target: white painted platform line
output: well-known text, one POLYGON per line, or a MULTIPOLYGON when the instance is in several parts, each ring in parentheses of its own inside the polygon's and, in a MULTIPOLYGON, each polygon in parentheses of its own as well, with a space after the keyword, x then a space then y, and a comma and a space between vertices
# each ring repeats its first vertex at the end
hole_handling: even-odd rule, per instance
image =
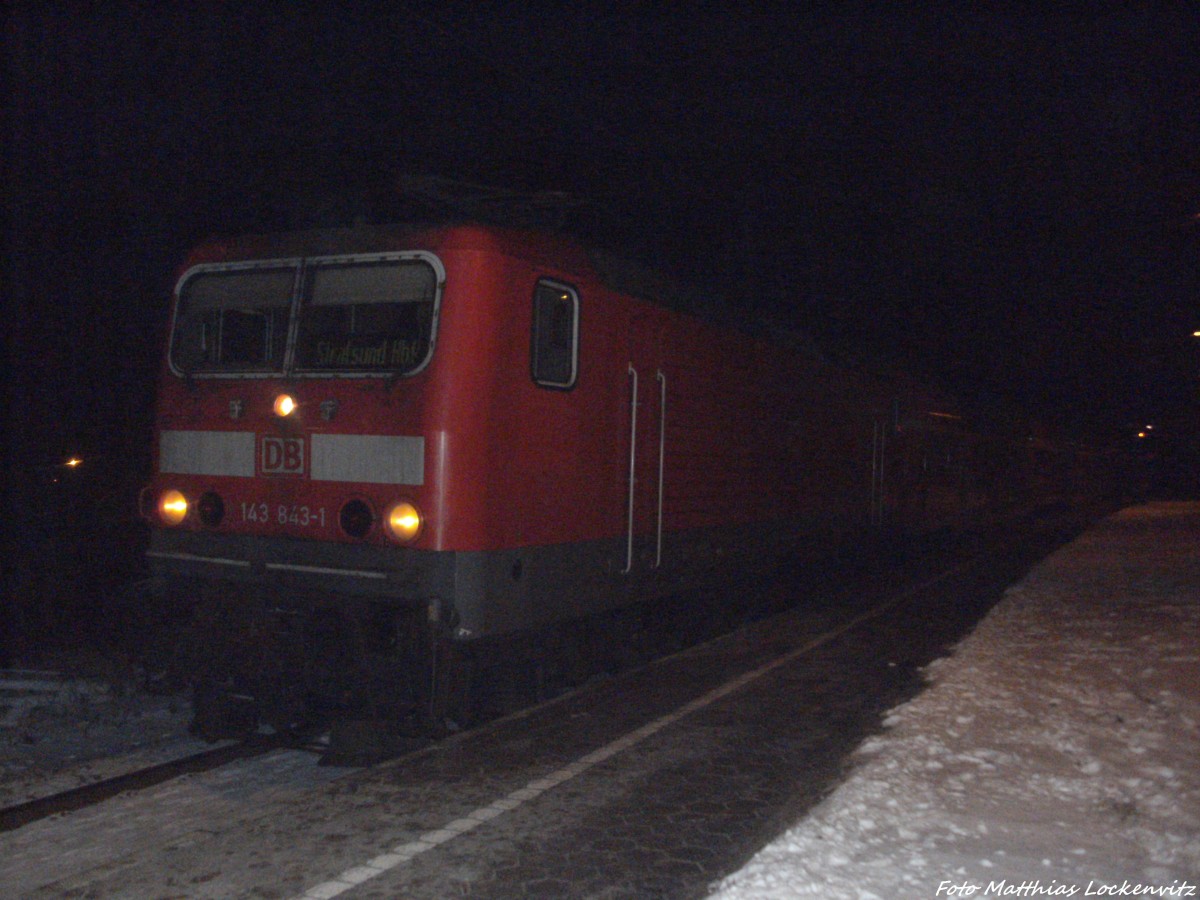
POLYGON ((538 797, 547 791, 570 780, 602 762, 635 745, 679 720, 746 686, 765 675, 887 611, 910 597, 975 564, 979 556, 909 589, 836 628, 821 635, 756 669, 734 678, 672 712, 613 741, 546 776, 535 780, 508 795, 372 859, 308 890, 293 900, 328 900, 393 869, 538 797))

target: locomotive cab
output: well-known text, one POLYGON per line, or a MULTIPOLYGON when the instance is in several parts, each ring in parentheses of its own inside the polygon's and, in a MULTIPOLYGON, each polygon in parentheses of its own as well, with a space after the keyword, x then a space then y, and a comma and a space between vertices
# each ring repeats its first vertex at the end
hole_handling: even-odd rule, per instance
POLYGON ((347 700, 367 673, 344 659, 343 638, 379 647, 396 641, 404 619, 423 623, 428 617, 418 602, 444 574, 416 546, 436 546, 439 492, 430 489, 426 447, 429 433, 428 369, 434 354, 446 270, 435 252, 382 246, 365 254, 334 234, 210 246, 197 252, 178 280, 156 426, 156 473, 143 496, 143 512, 154 526, 148 557, 168 602, 186 610, 198 632, 184 651, 185 674, 202 684, 225 683, 238 696, 276 694, 275 721, 288 720, 317 696, 325 703, 347 700), (264 659, 288 674, 276 682, 299 681, 296 687, 262 684, 255 667, 264 659), (375 634, 357 634, 372 622, 375 634))
POLYGON ((389 714, 443 717, 439 692, 456 690, 446 672, 455 649, 579 611, 538 602, 529 592, 580 563, 609 572, 602 548, 566 556, 544 549, 615 527, 618 511, 579 497, 598 486, 576 477, 597 457, 593 444, 614 442, 603 407, 614 399, 595 377, 579 389, 580 301, 559 247, 462 227, 441 230, 359 229, 217 243, 196 251, 178 280, 156 424, 156 470, 142 497, 143 513, 153 526, 149 559, 167 604, 185 610, 196 627, 181 663, 205 694, 250 697, 272 723, 286 722, 307 706, 389 707, 389 714))

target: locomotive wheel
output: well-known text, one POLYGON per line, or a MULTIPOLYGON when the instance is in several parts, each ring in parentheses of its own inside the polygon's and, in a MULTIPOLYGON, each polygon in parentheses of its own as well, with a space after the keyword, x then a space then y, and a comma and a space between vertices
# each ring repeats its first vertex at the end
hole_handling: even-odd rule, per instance
MULTIPOLYGON (((179 647, 180 664, 191 680, 193 718, 188 730, 207 741, 245 738, 257 728, 258 717, 254 694, 243 674, 247 669, 247 636, 251 638, 260 632, 244 609, 212 592, 205 592, 197 601, 179 647)), ((261 659, 261 645, 250 655, 253 660, 261 659)))
POLYGON ((193 718, 188 730, 203 740, 210 742, 232 739, 239 740, 247 738, 256 731, 258 724, 257 708, 253 698, 242 692, 238 692, 229 684, 203 679, 196 682, 193 688, 193 718))
POLYGON ((348 713, 368 708, 370 704, 368 680, 366 676, 365 653, 360 627, 351 618, 333 609, 326 609, 316 612, 303 631, 303 688, 309 705, 318 712, 348 713))
POLYGON ((429 699, 428 716, 431 730, 436 736, 466 728, 476 723, 480 715, 480 697, 478 680, 486 669, 480 665, 474 653, 464 650, 446 638, 440 638, 435 641, 431 675, 432 693, 429 699))

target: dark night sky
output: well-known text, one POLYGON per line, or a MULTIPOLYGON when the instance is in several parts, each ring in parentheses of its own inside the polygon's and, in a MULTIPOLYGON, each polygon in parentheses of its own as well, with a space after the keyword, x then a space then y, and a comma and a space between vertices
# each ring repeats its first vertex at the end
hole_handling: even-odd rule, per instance
POLYGON ((641 248, 672 268, 717 283, 747 310, 800 324, 831 343, 862 343, 908 368, 939 375, 963 391, 1009 395, 1059 424, 1103 426, 1186 413, 1200 400, 1200 349, 1188 336, 1200 321, 1200 13, 1190 4, 1099 6, 1089 13, 981 12, 950 3, 945 12, 878 12, 883 5, 839 5, 836 12, 666 11, 600 2, 525 6, 452 1, 443 3, 329 4, 32 3, 10 6, 6 26, 9 103, 9 398, 30 397, 8 426, 50 454, 79 444, 142 461, 148 448, 147 412, 174 268, 190 244, 211 234, 331 222, 383 207, 399 172, 419 172, 586 196, 618 217, 641 248))

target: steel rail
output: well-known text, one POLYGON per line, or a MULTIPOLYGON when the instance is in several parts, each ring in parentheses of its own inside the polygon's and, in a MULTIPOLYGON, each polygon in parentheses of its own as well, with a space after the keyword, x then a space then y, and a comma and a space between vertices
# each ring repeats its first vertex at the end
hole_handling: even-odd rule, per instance
POLYGON ((188 774, 212 770, 236 761, 263 755, 277 749, 299 746, 295 735, 272 734, 253 737, 247 740, 206 750, 187 756, 0 809, 0 833, 11 831, 53 815, 77 811, 124 793, 143 790, 188 774))

